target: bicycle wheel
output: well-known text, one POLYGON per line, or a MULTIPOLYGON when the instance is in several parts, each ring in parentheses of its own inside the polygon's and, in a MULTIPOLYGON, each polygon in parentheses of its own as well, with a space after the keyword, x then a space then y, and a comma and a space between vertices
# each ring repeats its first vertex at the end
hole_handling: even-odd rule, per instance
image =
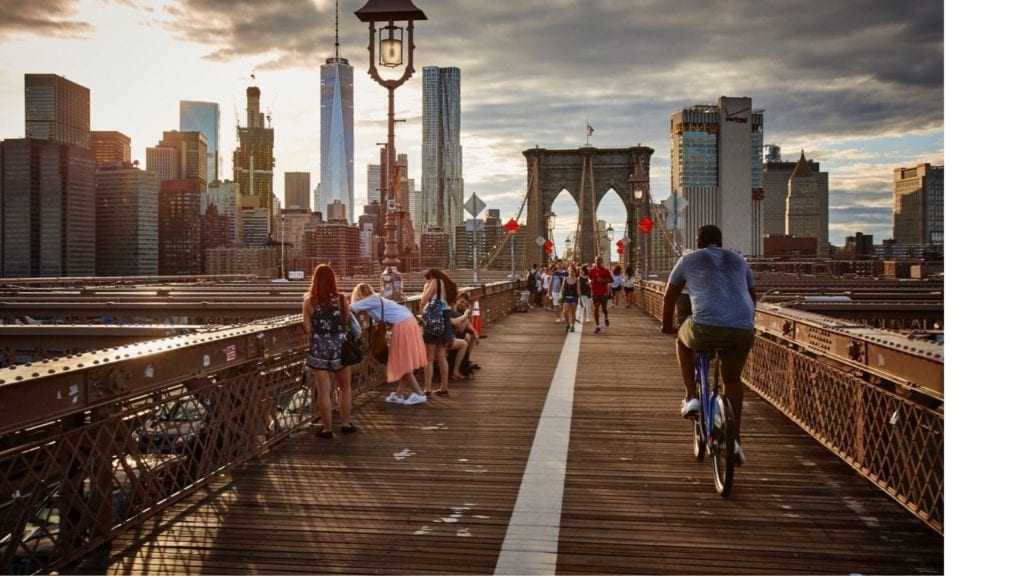
POLYGON ((716 490, 724 497, 728 495, 732 487, 734 471, 734 421, 730 403, 726 397, 719 395, 714 404, 713 424, 714 440, 712 450, 716 490))

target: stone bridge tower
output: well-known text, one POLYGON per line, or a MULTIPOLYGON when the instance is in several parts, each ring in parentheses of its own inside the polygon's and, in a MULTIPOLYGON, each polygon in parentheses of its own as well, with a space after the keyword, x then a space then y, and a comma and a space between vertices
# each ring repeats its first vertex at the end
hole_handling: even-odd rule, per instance
POLYGON ((545 236, 553 202, 563 190, 568 191, 576 202, 579 212, 577 246, 582 262, 592 262, 598 252, 599 240, 606 232, 597 228, 596 209, 607 192, 616 193, 627 208, 627 229, 630 238, 639 238, 637 219, 647 215, 650 198, 649 186, 645 186, 644 199, 638 213, 635 209, 630 183, 641 177, 647 183, 652 147, 638 146, 626 148, 597 148, 588 146, 570 150, 528 149, 523 152, 528 164, 527 221, 524 232, 526 249, 521 261, 525 266, 545 261, 543 248, 534 242, 538 236, 545 236))

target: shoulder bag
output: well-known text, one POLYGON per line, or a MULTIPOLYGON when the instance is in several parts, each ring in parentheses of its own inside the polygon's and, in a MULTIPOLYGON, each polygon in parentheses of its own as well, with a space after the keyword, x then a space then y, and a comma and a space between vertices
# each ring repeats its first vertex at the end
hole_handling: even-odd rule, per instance
POLYGON ((387 364, 389 353, 388 330, 387 324, 383 321, 384 315, 384 307, 383 296, 380 296, 381 300, 381 321, 375 325, 371 316, 370 326, 366 331, 369 342, 370 353, 380 364, 387 364))
POLYGON ((350 320, 346 326, 344 333, 345 338, 341 348, 341 359, 344 365, 348 366, 359 364, 364 360, 366 352, 366 346, 361 338, 356 335, 352 329, 351 324, 352 320, 350 315, 350 320))

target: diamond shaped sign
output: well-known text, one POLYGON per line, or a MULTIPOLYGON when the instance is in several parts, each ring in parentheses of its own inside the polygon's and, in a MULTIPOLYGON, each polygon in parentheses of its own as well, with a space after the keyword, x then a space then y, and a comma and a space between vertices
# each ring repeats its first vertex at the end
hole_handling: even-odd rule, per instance
POLYGON ((464 209, 468 212, 475 218, 486 208, 486 203, 474 193, 464 204, 464 209))

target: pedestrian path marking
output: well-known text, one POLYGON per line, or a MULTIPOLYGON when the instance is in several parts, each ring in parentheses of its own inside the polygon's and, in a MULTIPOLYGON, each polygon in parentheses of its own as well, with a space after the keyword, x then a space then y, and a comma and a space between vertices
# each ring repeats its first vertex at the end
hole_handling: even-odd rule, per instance
POLYGON ((574 391, 581 340, 579 333, 568 333, 566 337, 541 416, 517 498, 494 573, 504 575, 554 574, 556 569, 563 493, 573 406, 574 391))

